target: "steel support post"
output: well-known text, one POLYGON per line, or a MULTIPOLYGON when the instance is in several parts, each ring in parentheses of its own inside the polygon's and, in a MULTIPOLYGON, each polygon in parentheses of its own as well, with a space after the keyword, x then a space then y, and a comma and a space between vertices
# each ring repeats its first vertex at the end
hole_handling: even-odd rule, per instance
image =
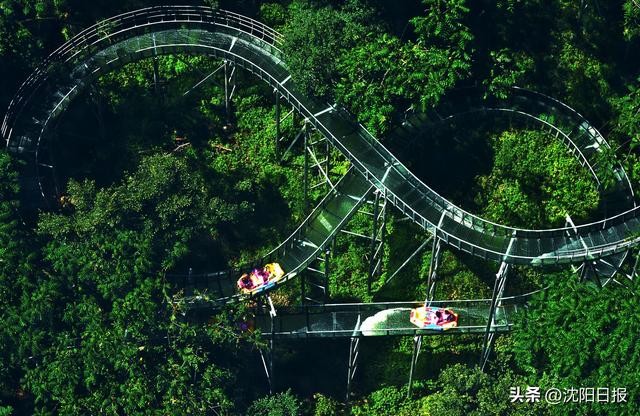
POLYGON ((480 361, 480 366, 483 371, 485 367, 494 344, 495 332, 492 331, 492 327, 496 325, 495 317, 497 308, 501 305, 501 301, 505 287, 509 268, 509 264, 502 262, 495 279, 486 329, 483 338, 482 351, 480 361))
POLYGON ((272 367, 271 362, 272 364, 272 358, 269 350, 260 349, 259 352, 263 367, 266 376, 269 389, 269 394, 272 394, 273 389, 272 388, 272 382, 270 370, 272 367))
POLYGON ((359 349, 360 337, 352 337, 350 341, 349 358, 348 367, 347 382, 346 401, 348 402, 350 399, 352 384, 355 374, 357 367, 357 362, 359 354, 359 349))
POLYGON ((430 242, 433 237, 429 237, 423 241, 414 252, 408 256, 400 266, 394 271, 392 275, 385 280, 384 285, 388 284, 399 272, 403 270, 406 265, 418 255, 426 246, 430 242))
POLYGON ((324 270, 324 292, 323 303, 327 303, 329 295, 329 284, 330 262, 330 256, 331 252, 330 249, 326 249, 325 253, 324 270))
POLYGON ((386 232, 387 210, 387 205, 386 190, 385 190, 383 195, 382 196, 382 221, 379 234, 380 234, 380 243, 383 247, 386 239, 386 232))
POLYGON ((359 353, 359 347, 360 339, 358 336, 359 328, 360 330, 361 318, 359 314, 352 336, 350 340, 349 356, 348 367, 347 382, 346 395, 346 400, 348 403, 350 399, 352 383, 356 372, 359 353))
POLYGON ((300 301, 303 306, 306 302, 306 273, 301 273, 300 277, 299 275, 300 285, 301 296, 300 301))
POLYGON ((276 128, 275 147, 275 151, 276 159, 279 158, 280 151, 281 129, 281 123, 280 116, 281 118, 280 98, 280 94, 278 90, 274 88, 275 98, 275 108, 276 128))
POLYGON ((158 57, 154 55, 153 59, 154 83, 154 90, 156 95, 159 94, 159 68, 158 57))
POLYGON ((260 354, 267 379, 269 387, 269 394, 273 394, 274 388, 274 366, 273 368, 274 360, 274 349, 275 327, 275 323, 276 311, 271 299, 268 295, 267 298, 269 304, 270 326, 271 337, 270 337, 268 350, 266 353, 266 359, 265 356, 265 352, 262 350, 260 350, 260 354))
POLYGON ((434 233, 430 265, 427 283, 427 295, 425 301, 425 306, 429 306, 433 300, 435 296, 435 290, 437 279, 437 275, 440 262, 442 254, 442 247, 441 240, 437 237, 437 233, 434 233))
POLYGON ((224 82, 225 104, 225 108, 227 123, 229 123, 230 119, 230 99, 229 76, 229 64, 227 60, 224 60, 224 82))
POLYGON ((367 293, 371 295, 371 290, 373 277, 375 272, 376 262, 375 254, 376 248, 377 233, 379 209, 379 204, 380 196, 379 192, 375 192, 374 200, 372 224, 372 233, 370 245, 370 260, 368 277, 367 282, 367 293))
MULTIPOLYGON (((321 186, 328 185, 328 190, 332 190, 333 185, 329 176, 329 172, 326 170, 327 164, 327 159, 331 156, 327 153, 325 159, 319 159, 316 153, 316 145, 322 142, 329 142, 325 139, 324 139, 313 142, 309 142, 309 147, 308 145, 307 151, 309 155, 313 161, 313 167, 317 169, 321 177, 323 177, 323 180, 311 186, 311 190, 321 186)), ((323 151, 327 148, 325 147, 323 151)))
POLYGON ((274 350, 275 328, 275 323, 276 311, 270 297, 267 297, 270 307, 270 312, 269 310, 270 318, 270 323, 271 337, 269 346, 270 352, 270 394, 274 393, 273 392, 274 386, 274 350))
POLYGON ((631 274, 629 275, 629 279, 633 281, 635 277, 638 270, 638 266, 640 261, 640 249, 636 251, 634 265, 631 274))
POLYGON ((304 134, 306 123, 305 123, 291 142, 281 157, 281 161, 284 161, 285 156, 290 152, 296 143, 297 143, 301 136, 305 135, 304 134))
POLYGON ((180 61, 184 63, 192 69, 194 69, 198 72, 204 77, 189 89, 183 93, 183 97, 195 90, 216 74, 219 71, 224 68, 225 64, 224 63, 219 66, 216 69, 205 76, 204 73, 201 72, 192 66, 187 62, 179 58, 178 58, 180 61))
POLYGON ((232 101, 235 93, 236 87, 236 68, 235 64, 232 62, 230 63, 231 69, 231 71, 229 75, 229 79, 230 91, 229 93, 230 105, 232 101))
POLYGON ((421 350, 422 340, 422 335, 414 335, 413 349, 411 361, 408 386, 407 397, 408 399, 411 398, 412 390, 412 386, 415 368, 421 350))
POLYGON ((159 93, 159 72, 158 57, 156 45, 156 41, 155 34, 152 35, 153 45, 153 67, 154 87, 154 91, 156 95, 159 93))
POLYGON ((622 271, 621 272, 622 266, 619 268, 617 273, 622 275, 625 279, 620 281, 613 277, 614 282, 625 287, 633 292, 632 286, 631 284, 634 280, 637 273, 639 272, 638 267, 640 263, 640 249, 631 249, 627 251, 627 257, 633 264, 631 268, 629 273, 622 271))
MULTIPOLYGON (((51 179, 54 190, 56 200, 60 201, 61 194, 55 167, 54 164, 55 158, 54 160, 53 150, 51 145, 47 144, 46 146, 41 146, 40 152, 46 152, 47 157, 46 164, 39 161, 39 166, 47 169, 48 173, 51 179)), ((58 139, 59 135, 58 131, 54 130, 51 134, 49 143, 56 143, 58 139)))
MULTIPOLYGON (((598 286, 598 287, 602 288, 602 283, 600 277, 597 272, 595 267, 596 261, 585 261, 577 270, 575 269, 573 270, 578 272, 579 276, 580 282, 584 282, 588 279, 592 279, 598 286)), ((565 227, 571 227, 574 231, 573 237, 578 237, 583 247, 588 254, 589 248, 583 238, 578 236, 578 232, 576 227, 570 216, 567 213, 565 220, 565 227)), ((572 238, 572 236, 567 230, 567 236, 572 238)))
POLYGON ((308 124, 309 123, 305 122, 304 131, 304 144, 303 148, 304 158, 304 170, 303 174, 304 188, 304 193, 305 215, 309 210, 309 156, 308 152, 309 136, 309 129, 308 124))
POLYGON ((373 209, 373 214, 366 214, 372 216, 372 230, 371 237, 348 232, 346 233, 359 236, 370 239, 369 256, 369 266, 367 284, 368 293, 371 295, 373 279, 378 276, 381 269, 385 236, 386 218, 386 200, 379 191, 374 192, 373 209))
POLYGON ((236 86, 235 83, 235 75, 236 69, 234 65, 227 60, 224 60, 224 81, 225 103, 225 110, 228 124, 231 120, 231 100, 234 94, 236 86))
POLYGON ((331 146, 329 140, 325 140, 325 152, 326 156, 325 161, 325 169, 327 180, 327 191, 332 191, 330 190, 334 187, 330 180, 330 170, 331 166, 330 162, 331 156, 331 146))
POLYGON ((319 257, 314 260, 313 266, 309 266, 300 278, 301 284, 301 300, 302 304, 323 304, 327 302, 329 294, 329 284, 330 262, 331 250, 327 247, 324 252, 324 257, 319 257))
POLYGON ((593 280, 599 288, 602 288, 603 286, 601 279, 596 270, 595 265, 595 261, 587 261, 581 265, 579 271, 580 281, 583 282, 589 279, 593 280))

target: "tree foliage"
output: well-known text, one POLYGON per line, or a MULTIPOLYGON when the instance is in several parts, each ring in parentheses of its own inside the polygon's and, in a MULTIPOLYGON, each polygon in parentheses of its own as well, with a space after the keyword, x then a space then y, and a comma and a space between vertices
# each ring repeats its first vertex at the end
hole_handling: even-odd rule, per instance
POLYGON ((484 82, 487 88, 487 93, 501 99, 507 99, 510 93, 510 89, 514 86, 520 86, 525 76, 534 67, 532 58, 525 53, 521 52, 514 52, 508 49, 502 49, 498 51, 491 51, 490 56, 491 60, 489 77, 484 82))
POLYGON ((334 96, 334 84, 337 77, 337 63, 340 55, 357 45, 365 41, 369 29, 365 23, 369 13, 360 9, 354 9, 348 6, 340 10, 329 7, 316 7, 309 3, 303 2, 294 2, 290 7, 291 16, 283 30, 284 40, 283 51, 286 57, 289 70, 298 87, 304 92, 321 98, 330 99, 334 96))
POLYGON ((623 32, 626 39, 629 40, 637 38, 640 33, 640 3, 636 0, 626 0, 623 5, 624 15, 624 28, 623 32))
POLYGON ((378 135, 387 131, 392 122, 398 122, 407 108, 424 110, 438 103, 440 97, 460 80, 468 76, 471 58, 469 44, 473 36, 462 21, 468 11, 463 2, 450 2, 424 1, 427 11, 426 16, 416 17, 411 20, 417 40, 405 42, 386 33, 372 38, 367 42, 353 48, 342 56, 338 64, 339 82, 335 89, 338 99, 349 107, 370 130, 378 135))
POLYGON ((638 321, 637 294, 622 286, 609 285, 602 289, 580 283, 571 275, 553 281, 550 289, 534 298, 528 311, 520 319, 520 329, 514 333, 516 362, 527 374, 528 383, 546 388, 560 388, 598 387, 611 389, 620 387, 627 388, 627 403, 614 404, 608 403, 565 403, 562 408, 550 406, 547 412, 551 415, 592 412, 613 415, 634 414, 639 412, 636 398, 640 390, 640 380, 635 369, 640 355, 635 338, 638 333, 638 321))
POLYGON ((263 398, 257 400, 251 405, 247 411, 247 416, 296 416, 299 414, 300 406, 296 398, 289 389, 287 391, 263 398))
POLYGON ((547 225, 562 225, 567 214, 576 219, 586 218, 598 206, 599 196, 595 181, 586 170, 579 165, 578 161, 568 154, 564 145, 558 140, 536 131, 528 131, 512 132, 508 131, 495 138, 495 152, 493 170, 490 175, 479 177, 480 189, 477 199, 485 209, 487 218, 497 221, 505 221, 512 225, 527 227, 541 227, 547 225))
POLYGON ((167 413, 184 412, 206 415, 214 409, 227 412, 232 406, 225 383, 232 378, 222 357, 232 352, 240 338, 223 326, 210 326, 181 322, 184 307, 171 301, 168 284, 157 277, 187 253, 190 241, 200 234, 215 234, 220 223, 236 221, 243 211, 241 207, 211 196, 201 176, 191 171, 186 159, 170 155, 145 157, 138 171, 130 175, 121 185, 99 190, 90 182, 70 183, 68 199, 73 213, 46 214, 40 222, 39 233, 48 242, 42 250, 46 266, 25 303, 22 313, 30 328, 22 346, 34 357, 25 373, 25 386, 36 398, 36 409, 43 411, 56 407, 65 414, 138 413, 153 409, 167 413))

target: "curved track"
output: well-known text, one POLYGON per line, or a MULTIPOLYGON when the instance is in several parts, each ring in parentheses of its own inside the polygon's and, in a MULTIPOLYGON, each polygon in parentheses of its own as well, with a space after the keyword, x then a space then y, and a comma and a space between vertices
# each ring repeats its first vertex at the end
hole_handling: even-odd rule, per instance
MULTIPOLYGON (((414 154, 428 151, 429 143, 433 143, 433 132, 462 127, 464 131, 475 129, 480 126, 488 127, 493 131, 500 129, 521 128, 540 131, 561 141, 568 150, 593 178, 600 196, 600 201, 596 215, 603 217, 613 216, 635 207, 634 191, 624 169, 614 158, 609 164, 605 158, 606 154, 611 154, 611 149, 600 133, 594 128, 577 112, 559 101, 540 93, 514 87, 507 99, 485 98, 479 89, 471 88, 458 89, 448 93, 437 108, 427 113, 417 114, 407 119, 400 128, 393 130, 390 135, 391 143, 413 141, 414 154)), ((593 262, 593 270, 597 275, 608 279, 615 275, 629 252, 625 251, 593 262)), ((570 230, 566 235, 575 235, 574 230, 570 230)))
MULTIPOLYGON (((585 262, 623 252, 638 243, 640 231, 639 208, 634 207, 596 222, 573 227, 539 230, 520 229, 493 223, 465 211, 442 197, 409 171, 391 152, 372 136, 344 110, 305 96, 297 89, 286 68, 280 50, 281 38, 278 33, 254 20, 229 12, 198 7, 175 6, 150 8, 123 14, 99 23, 79 34, 53 53, 24 83, 10 106, 2 126, 2 134, 10 151, 23 155, 29 162, 22 175, 24 192, 36 191, 44 198, 49 188, 46 171, 50 162, 46 158, 47 133, 52 123, 84 86, 103 73, 141 58, 177 52, 208 55, 226 59, 264 79, 286 99, 350 161, 355 169, 401 211, 422 227, 435 232, 439 238, 463 251, 488 259, 517 264, 547 265, 585 262)), ((597 141, 604 140, 590 125, 559 127, 569 137, 575 134, 588 135, 597 141)))

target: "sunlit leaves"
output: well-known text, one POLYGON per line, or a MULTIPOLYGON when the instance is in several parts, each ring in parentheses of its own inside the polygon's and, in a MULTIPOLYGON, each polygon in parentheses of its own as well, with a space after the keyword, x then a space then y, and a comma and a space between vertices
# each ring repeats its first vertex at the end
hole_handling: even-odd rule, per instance
POLYGON ((625 39, 629 40, 637 38, 640 34, 640 2, 637 0, 626 0, 623 5, 624 19, 624 29, 623 31, 625 39))
POLYGON ((596 184, 588 171, 582 168, 576 159, 568 153, 564 145, 558 139, 554 140, 541 132, 533 131, 525 131, 511 132, 507 131, 494 140, 495 155, 493 173, 479 178, 481 190, 477 198, 485 210, 485 214, 492 220, 518 226, 531 227, 550 225, 563 225, 567 213, 575 219, 586 219, 593 209, 597 207, 599 200, 596 184))
MULTIPOLYGON (((524 315, 514 335, 516 358, 521 368, 529 373, 529 382, 544 388, 593 387, 625 387, 630 396, 628 404, 623 404, 625 412, 615 413, 621 408, 609 403, 595 404, 596 408, 603 410, 613 407, 614 414, 634 414, 638 412, 636 401, 632 399, 640 390, 640 380, 636 370, 639 360, 638 342, 634 340, 640 332, 637 302, 637 296, 627 288, 613 284, 601 289, 578 282, 574 275, 557 275, 547 293, 536 296, 524 315)), ((583 413, 585 409, 579 405, 571 404, 571 408, 557 409, 549 414, 583 413)))
POLYGON ((336 63, 340 54, 354 46, 354 39, 363 41, 368 29, 360 22, 348 18, 348 13, 336 10, 328 7, 317 8, 306 6, 292 7, 292 16, 283 29, 283 33, 285 41, 283 47, 289 69, 300 90, 318 97, 329 98, 333 96, 333 86, 336 76, 336 63))
POLYGON ((342 55, 337 65, 338 81, 336 88, 337 98, 355 113, 362 122, 376 135, 384 134, 394 122, 399 122, 406 109, 423 110, 437 104, 442 96, 460 80, 469 75, 471 60, 469 43, 474 37, 461 20, 468 11, 463 2, 437 2, 425 1, 427 16, 412 18, 417 40, 404 42, 397 38, 387 34, 372 37, 342 55))
POLYGON ((498 98, 503 99, 507 99, 511 87, 520 85, 526 74, 531 71, 534 65, 531 57, 524 53, 517 53, 507 49, 501 49, 500 51, 490 51, 491 64, 489 78, 483 82, 487 87, 488 93, 493 95, 498 98))

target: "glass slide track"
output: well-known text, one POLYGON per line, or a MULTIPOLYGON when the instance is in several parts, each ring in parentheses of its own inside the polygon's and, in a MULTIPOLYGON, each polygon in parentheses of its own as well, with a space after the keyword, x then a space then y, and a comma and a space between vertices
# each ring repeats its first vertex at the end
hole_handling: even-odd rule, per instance
MULTIPOLYGON (((593 223, 551 229, 533 230, 505 226, 485 220, 464 210, 442 197, 409 171, 391 152, 363 128, 348 112, 302 94, 291 79, 280 51, 281 35, 259 22, 231 12, 193 6, 168 6, 147 8, 113 17, 84 30, 51 54, 24 83, 11 103, 2 125, 1 132, 10 151, 21 154, 28 163, 21 174, 24 192, 46 197, 49 193, 51 162, 47 158, 48 134, 52 123, 76 95, 97 76, 132 61, 161 54, 181 53, 204 54, 228 60, 258 76, 272 86, 339 150, 347 157, 357 171, 403 213, 425 229, 433 230, 439 238, 461 250, 486 259, 516 264, 545 265, 576 263, 602 258, 626 251, 640 240, 640 223, 636 206, 593 223)), ((566 136, 577 139, 588 136, 600 141, 600 135, 593 127, 583 124, 561 127, 566 136)))

